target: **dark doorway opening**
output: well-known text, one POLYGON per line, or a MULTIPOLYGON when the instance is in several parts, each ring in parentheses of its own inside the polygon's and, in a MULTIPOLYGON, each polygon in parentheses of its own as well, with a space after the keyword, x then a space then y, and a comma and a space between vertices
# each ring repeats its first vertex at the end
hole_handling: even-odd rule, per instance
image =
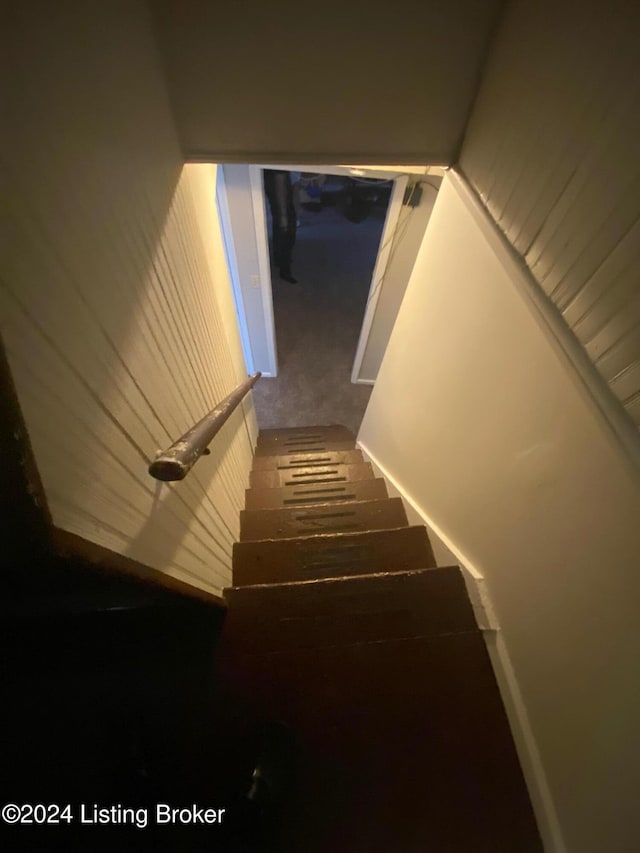
POLYGON ((352 178, 340 175, 320 175, 291 172, 289 176, 295 219, 295 239, 291 251, 291 271, 296 284, 281 277, 271 206, 267 204, 267 226, 270 246, 272 286, 279 371, 277 378, 258 383, 253 394, 261 428, 341 423, 357 433, 371 392, 371 386, 352 384, 351 373, 392 188, 391 181, 352 178))

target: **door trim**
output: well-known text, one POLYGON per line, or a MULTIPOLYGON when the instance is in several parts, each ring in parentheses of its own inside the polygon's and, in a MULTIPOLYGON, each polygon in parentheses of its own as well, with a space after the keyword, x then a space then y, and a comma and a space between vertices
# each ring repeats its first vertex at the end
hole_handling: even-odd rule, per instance
MULTIPOLYGON (((393 237, 398 223, 405 191, 410 175, 391 169, 370 169, 357 167, 359 177, 393 181, 393 187, 380 240, 351 373, 351 382, 355 384, 374 385, 376 380, 362 378, 359 373, 366 348, 392 247, 393 237)), ((321 174, 353 176, 354 167, 333 165, 284 165, 258 164, 249 166, 251 184, 264 313, 269 342, 272 348, 275 368, 277 372, 275 336, 268 242, 264 193, 261 173, 263 169, 275 168, 290 171, 315 172, 321 174)))
POLYGON ((233 238, 233 234, 224 178, 224 171, 221 165, 216 165, 216 199, 222 237, 234 300, 239 327, 240 336, 247 372, 254 373, 255 369, 250 337, 247 323, 242 291, 239 276, 237 258, 233 238))
POLYGON ((264 320, 269 363, 269 371, 262 371, 263 377, 276 377, 278 372, 277 352, 271 276, 271 270, 266 220, 265 200, 262 177, 262 165, 249 165, 249 173, 257 251, 258 260, 259 282, 264 320))
POLYGON ((375 380, 368 380, 360 376, 360 372, 375 314, 392 248, 393 240, 398 223, 408 179, 408 175, 401 175, 394 178, 393 186, 373 272, 362 324, 351 374, 351 382, 355 384, 375 385, 375 380))

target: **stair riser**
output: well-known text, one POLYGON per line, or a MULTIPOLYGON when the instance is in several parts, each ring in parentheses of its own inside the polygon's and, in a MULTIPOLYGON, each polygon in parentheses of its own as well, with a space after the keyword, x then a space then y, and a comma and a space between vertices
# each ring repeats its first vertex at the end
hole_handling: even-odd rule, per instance
POLYGON ((284 582, 392 571, 403 571, 435 567, 435 561, 424 527, 408 527, 396 530, 266 541, 234 543, 233 552, 233 582, 235 586, 284 582))
POLYGON ((292 456, 307 453, 323 453, 339 451, 347 451, 355 449, 355 439, 342 439, 344 440, 326 441, 319 440, 312 443, 306 443, 291 445, 285 445, 270 443, 257 446, 255 450, 255 457, 274 455, 279 456, 292 456))
POLYGON ((458 566, 411 573, 397 573, 376 577, 342 578, 315 584, 287 585, 279 587, 254 587, 226 590, 225 597, 233 610, 234 628, 244 653, 280 652, 350 643, 434 636, 478 630, 462 576, 458 566))
POLYGON ((379 501, 355 502, 338 506, 322 506, 311 508, 247 511, 241 512, 241 541, 256 540, 294 538, 329 533, 340 533, 399 528, 408 523, 402 501, 398 498, 379 501))

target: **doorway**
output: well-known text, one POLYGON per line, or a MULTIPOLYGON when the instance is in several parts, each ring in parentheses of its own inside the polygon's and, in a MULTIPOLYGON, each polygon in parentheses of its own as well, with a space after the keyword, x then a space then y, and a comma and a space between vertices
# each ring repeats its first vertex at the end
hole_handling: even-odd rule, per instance
MULTIPOLYGON (((333 422, 342 416, 340 406, 331 408, 330 403, 352 398, 363 412, 377 372, 437 192, 435 167, 405 166, 375 166, 225 165, 220 167, 218 207, 222 224, 248 371, 262 370, 263 376, 282 379, 284 371, 291 390, 289 405, 284 402, 276 388, 284 383, 260 382, 256 395, 270 396, 263 407, 258 403, 261 426, 273 425, 333 422), (265 168, 303 173, 304 183, 317 191, 302 196, 302 207, 293 258, 293 273, 299 283, 295 286, 280 280, 278 270, 270 267, 269 218, 262 177, 265 168), (343 276, 349 276, 366 251, 358 243, 371 230, 378 229, 369 256, 368 278, 360 278, 352 295, 355 306, 355 327, 345 334, 339 333, 351 306, 345 304, 332 318, 329 303, 332 290, 348 304, 350 288, 339 286, 343 276), (331 380, 331 371, 322 360, 322 346, 342 348, 339 382, 331 380), (322 229, 338 232, 340 227, 351 229, 340 250, 323 249, 322 229), (305 307, 312 312, 313 324, 295 317, 305 307), (364 211, 353 201, 363 201, 362 194, 353 193, 354 186, 364 191, 364 211), (379 189, 377 203, 366 198, 372 188, 379 189), (341 259, 348 269, 332 269, 332 262, 341 259), (319 277, 323 270, 329 277, 329 285, 323 287, 319 277), (417 209, 413 201, 420 196, 425 184, 429 185, 417 209), (290 332, 283 331, 283 317, 290 324, 290 332), (313 294, 321 300, 319 306, 311 305, 313 294), (301 368, 289 376, 294 364, 301 368)), ((349 419, 357 428, 360 419, 355 415, 349 419)))
POLYGON ((294 209, 289 211, 297 220, 291 263, 291 276, 282 276, 274 257, 273 225, 270 204, 265 204, 265 224, 270 251, 270 274, 279 370, 277 380, 262 383, 253 395, 259 422, 265 428, 289 424, 302 426, 323 423, 342 423, 357 432, 371 392, 370 386, 352 382, 353 366, 395 181, 387 178, 367 178, 324 171, 304 170, 261 169, 261 179, 273 185, 276 178, 282 187, 287 181, 289 197, 298 199, 294 209))

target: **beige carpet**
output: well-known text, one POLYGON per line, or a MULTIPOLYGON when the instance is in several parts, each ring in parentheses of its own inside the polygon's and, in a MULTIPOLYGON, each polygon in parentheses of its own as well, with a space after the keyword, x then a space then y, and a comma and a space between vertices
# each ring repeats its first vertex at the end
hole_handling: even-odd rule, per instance
POLYGON ((281 281, 276 270, 271 270, 279 370, 278 378, 261 378, 254 390, 254 399, 260 428, 341 423, 357 433, 371 392, 371 386, 351 384, 350 377, 386 211, 377 208, 371 216, 361 223, 350 223, 335 207, 326 207, 319 213, 302 211, 293 255, 292 270, 299 283, 294 285, 281 281))

